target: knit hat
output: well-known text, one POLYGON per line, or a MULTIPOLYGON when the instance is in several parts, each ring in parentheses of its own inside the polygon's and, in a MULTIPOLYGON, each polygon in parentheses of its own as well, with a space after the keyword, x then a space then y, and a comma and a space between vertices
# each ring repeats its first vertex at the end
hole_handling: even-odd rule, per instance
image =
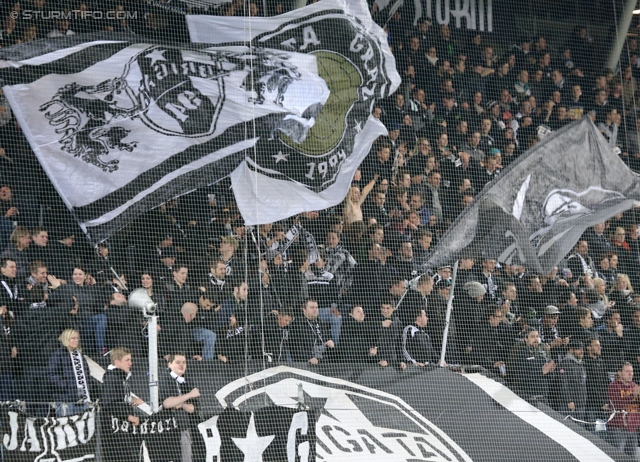
POLYGON ((486 294, 486 290, 484 286, 476 281, 471 281, 466 283, 465 283, 464 287, 468 294, 472 298, 476 298, 482 296, 486 294))

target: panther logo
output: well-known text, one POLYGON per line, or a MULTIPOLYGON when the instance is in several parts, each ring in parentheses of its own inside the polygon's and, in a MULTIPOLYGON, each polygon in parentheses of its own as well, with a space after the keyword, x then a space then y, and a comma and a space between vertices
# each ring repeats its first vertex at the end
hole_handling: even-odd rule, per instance
MULTIPOLYGON (((125 66, 121 75, 92 85, 84 85, 74 82, 59 88, 51 100, 41 105, 40 110, 60 137, 61 149, 107 172, 118 171, 118 160, 104 160, 105 156, 118 151, 135 152, 142 140, 129 140, 132 130, 139 123, 163 135, 191 138, 205 138, 214 136, 227 91, 226 86, 236 84, 244 95, 244 103, 271 108, 283 113, 271 130, 279 130, 299 142, 303 141, 311 124, 307 114, 287 114, 282 109, 289 86, 303 78, 302 72, 291 62, 289 54, 275 50, 252 48, 238 51, 222 49, 192 50, 146 45, 144 49, 136 53, 125 66)), ((312 116, 321 109, 323 101, 314 105, 312 116)), ((81 74, 77 80, 86 81, 81 74)))

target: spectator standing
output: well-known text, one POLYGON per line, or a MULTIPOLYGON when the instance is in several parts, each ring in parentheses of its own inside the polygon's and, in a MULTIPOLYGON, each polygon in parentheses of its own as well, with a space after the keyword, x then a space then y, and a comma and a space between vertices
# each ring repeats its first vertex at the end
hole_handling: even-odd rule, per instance
MULTIPOLYGON (((181 458, 182 462, 192 462, 192 438, 190 428, 190 417, 196 412, 197 400, 200 396, 198 388, 192 387, 188 384, 185 375, 187 364, 186 356, 182 352, 169 355, 167 370, 160 374, 159 393, 159 400, 165 410, 170 410, 173 415, 177 420, 181 435, 180 440, 181 458)), ((174 460, 178 457, 174 456, 174 460)))
POLYGON ((368 363, 374 361, 377 357, 378 349, 370 326, 371 322, 366 320, 364 311, 361 304, 355 303, 351 308, 349 315, 345 318, 341 329, 340 342, 337 351, 338 356, 342 362, 349 363, 368 363))
POLYGON ((306 301, 302 307, 302 316, 296 318, 292 325, 292 334, 290 343, 292 356, 294 361, 305 362, 316 365, 321 361, 325 361, 329 359, 331 351, 335 348, 335 342, 331 339, 330 330, 327 325, 318 319, 319 310, 317 301, 311 299, 306 301))
POLYGON ((607 420, 609 407, 607 400, 607 389, 611 382, 604 363, 601 357, 601 349, 600 342, 596 337, 592 337, 586 349, 586 355, 584 359, 584 367, 587 375, 586 384, 587 395, 586 410, 586 420, 591 423, 599 419, 603 420, 607 420))
POLYGON ((615 310, 608 310, 605 314, 604 318, 605 322, 605 328, 597 333, 600 340, 601 357, 607 371, 615 372, 620 362, 624 360, 625 354, 625 336, 624 327, 621 321, 620 313, 615 310))
POLYGON ((567 264, 572 273, 574 278, 585 275, 586 274, 593 277, 595 274, 595 266, 592 259, 588 254, 589 250, 587 240, 581 239, 575 244, 574 251, 567 259, 567 264))
POLYGON ((0 305, 6 306, 8 310, 18 314, 24 307, 22 291, 17 279, 17 272, 18 270, 15 261, 8 259, 0 259, 0 305))
POLYGON ((428 319, 425 310, 418 307, 413 307, 403 314, 407 324, 403 329, 401 345, 405 363, 420 367, 430 366, 435 367, 438 361, 437 354, 432 345, 430 337, 426 330, 428 319))
POLYGON ((554 360, 549 360, 545 347, 540 347, 538 330, 530 328, 524 333, 524 343, 516 346, 512 359, 508 366, 508 372, 513 382, 515 391, 523 398, 527 400, 538 400, 546 402, 549 395, 549 376, 556 368, 556 364, 554 360))
POLYGON ((558 384, 556 397, 556 409, 561 413, 565 415, 569 415, 578 420, 584 420, 585 415, 587 395, 586 384, 587 375, 582 360, 584 356, 584 345, 581 341, 573 340, 569 343, 569 350, 560 363, 557 373, 557 380, 558 384))
POLYGON ((380 307, 381 315, 372 321, 375 343, 377 349, 376 360, 381 367, 400 367, 400 369, 405 369, 406 365, 399 350, 400 342, 403 328, 401 321, 395 314, 395 306, 391 297, 387 297, 381 301, 380 307))
POLYGON ((63 417, 79 413, 87 409, 89 403, 97 398, 90 373, 89 367, 80 347, 80 333, 73 329, 65 329, 58 339, 63 346, 54 352, 49 360, 48 369, 48 374, 56 404, 56 416, 63 417))
POLYGON ((140 418, 137 414, 135 408, 143 403, 142 399, 132 396, 130 377, 131 379, 132 356, 128 348, 114 348, 110 353, 111 363, 108 367, 103 378, 103 390, 101 403, 103 415, 102 424, 102 448, 104 460, 127 462, 138 462, 140 455, 140 441, 137 435, 133 434, 132 426, 137 427, 140 423, 140 418), (126 427, 127 431, 114 432, 113 421, 115 417, 116 421, 115 428, 122 429, 126 427))
POLYGON ((27 228, 19 226, 13 232, 10 237, 10 242, 6 250, 0 254, 0 259, 9 259, 14 261, 17 266, 17 277, 19 281, 23 281, 29 276, 28 268, 29 264, 28 249, 31 242, 31 236, 29 231, 27 228))
POLYGON ((640 392, 640 387, 633 382, 633 375, 634 373, 632 364, 628 362, 624 362, 620 366, 618 370, 616 379, 610 384, 607 390, 607 397, 615 414, 612 419, 608 424, 610 439, 612 445, 631 457, 635 458, 636 449, 638 445, 637 431, 640 426, 639 400, 640 392))
POLYGON ((270 313, 265 316, 260 328, 263 334, 256 337, 256 349, 259 357, 264 355, 268 356, 268 362, 291 362, 292 358, 289 344, 291 335, 290 324, 294 318, 292 307, 285 306, 276 313, 270 313), (264 338, 264 343, 260 340, 264 338))
POLYGON ((505 317, 500 307, 496 305, 488 305, 485 310, 485 319, 479 325, 475 332, 472 354, 475 359, 476 364, 483 366, 486 369, 504 375, 505 371, 505 366, 510 347, 513 341, 512 339, 511 328, 505 321, 505 317))

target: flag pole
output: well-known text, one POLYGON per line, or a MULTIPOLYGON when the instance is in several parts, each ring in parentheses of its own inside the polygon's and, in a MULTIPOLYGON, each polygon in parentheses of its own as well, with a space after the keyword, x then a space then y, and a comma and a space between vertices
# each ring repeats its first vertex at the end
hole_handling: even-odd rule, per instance
POLYGON ((452 282, 451 286, 448 300, 447 305, 447 310, 445 320, 445 326, 443 334, 442 343, 441 354, 439 364, 440 367, 444 367, 445 363, 445 358, 447 342, 448 334, 449 330, 453 299, 459 260, 456 260, 453 267, 452 278, 452 282))

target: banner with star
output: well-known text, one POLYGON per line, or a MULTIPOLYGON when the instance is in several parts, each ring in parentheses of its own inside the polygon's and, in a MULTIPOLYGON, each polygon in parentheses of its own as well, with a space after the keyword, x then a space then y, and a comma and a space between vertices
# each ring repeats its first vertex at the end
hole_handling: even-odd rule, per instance
MULTIPOLYGON (((271 222, 303 211, 323 209, 344 200, 351 178, 375 139, 387 131, 377 120, 368 118, 375 99, 392 94, 400 80, 383 31, 370 20, 365 1, 325 0, 274 18, 238 18, 199 16, 197 20, 216 31, 216 41, 173 47, 126 35, 77 35, 0 49, 0 79, 11 108, 45 172, 90 239, 99 243, 143 212, 174 198, 231 176, 236 199, 247 224, 271 222)), ((209 41, 193 33, 194 42, 209 41)))
MULTIPOLYGON (((252 361, 235 369, 225 362, 189 362, 189 379, 201 392, 196 409, 189 424, 193 460, 210 462, 243 461, 309 462, 314 461, 382 462, 395 461, 466 462, 492 460, 540 460, 539 454, 544 454, 544 460, 569 462, 591 460, 600 462, 630 460, 599 436, 555 411, 542 402, 530 403, 516 395, 503 384, 501 379, 489 372, 473 373, 411 366, 403 370, 356 363, 332 364, 287 363, 264 369, 262 365, 252 361), (504 439, 518 444, 486 444, 495 440, 497 430, 504 439)), ((153 462, 179 460, 182 429, 173 418, 172 410, 149 416, 136 409, 141 422, 137 426, 102 413, 99 419, 104 425, 96 425, 98 409, 62 418, 26 416, 20 409, 21 402, 16 402, 17 407, 5 407, 0 414, 0 427, 4 445, 4 461, 71 461, 93 460, 110 442, 146 455, 145 460, 153 462)), ((134 371, 136 387, 145 387, 146 370, 134 371)))
POLYGON ((214 417, 215 423, 212 427, 209 422, 205 422, 199 426, 203 438, 208 441, 207 430, 215 429, 217 439, 210 442, 207 454, 207 458, 211 457, 215 460, 228 461, 243 460, 248 461, 280 461, 297 460, 295 456, 296 452, 305 452, 308 461, 316 460, 316 424, 319 413, 314 409, 293 409, 277 406, 268 406, 257 410, 244 412, 229 406, 218 416, 214 417))

